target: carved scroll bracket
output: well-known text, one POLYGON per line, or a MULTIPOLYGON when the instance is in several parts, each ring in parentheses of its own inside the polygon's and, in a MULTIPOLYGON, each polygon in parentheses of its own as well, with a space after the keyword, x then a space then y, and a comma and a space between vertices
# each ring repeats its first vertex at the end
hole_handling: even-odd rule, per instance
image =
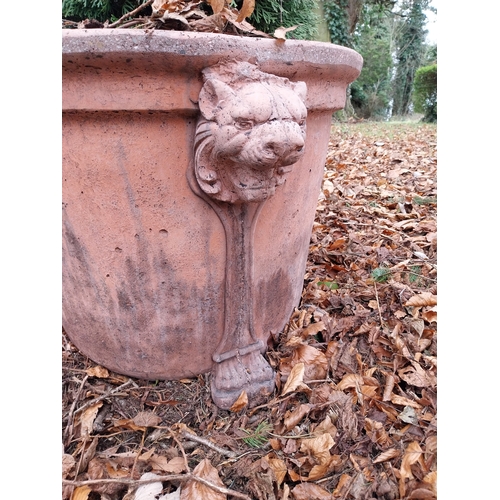
POLYGON ((224 313, 224 334, 213 355, 212 397, 219 407, 229 409, 244 389, 253 404, 274 391, 274 372, 262 355, 266 345, 255 336, 253 316, 253 240, 256 222, 265 202, 285 180, 287 174, 304 153, 307 109, 305 105, 306 85, 302 82, 292 83, 288 79, 261 72, 255 65, 244 62, 230 62, 206 69, 203 73, 205 82, 199 96, 200 116, 196 127, 194 162, 188 173, 190 188, 212 207, 223 224, 226 238, 226 259, 224 313))

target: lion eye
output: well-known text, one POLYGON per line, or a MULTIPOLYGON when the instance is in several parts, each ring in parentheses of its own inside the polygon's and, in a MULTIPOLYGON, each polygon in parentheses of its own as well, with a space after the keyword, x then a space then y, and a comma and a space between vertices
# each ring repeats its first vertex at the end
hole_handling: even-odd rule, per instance
POLYGON ((248 130, 252 128, 253 127, 253 123, 251 120, 247 120, 239 119, 241 120, 236 120, 235 123, 236 128, 240 129, 241 130, 248 130))

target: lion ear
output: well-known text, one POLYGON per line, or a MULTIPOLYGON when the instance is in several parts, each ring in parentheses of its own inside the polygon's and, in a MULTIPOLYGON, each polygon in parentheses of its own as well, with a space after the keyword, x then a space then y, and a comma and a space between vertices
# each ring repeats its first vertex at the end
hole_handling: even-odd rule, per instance
POLYGON ((195 174, 198 182, 203 191, 208 194, 213 195, 218 195, 221 191, 221 181, 218 179, 216 171, 207 167, 203 165, 197 165, 195 169, 195 174))
POLYGON ((304 102, 306 101, 307 89, 306 83, 302 81, 300 81, 294 83, 294 90, 297 94, 304 102))
POLYGON ((219 102, 235 96, 234 92, 228 85, 221 81, 216 79, 208 79, 200 91, 199 100, 199 105, 202 115, 208 120, 213 120, 215 116, 217 106, 219 102))

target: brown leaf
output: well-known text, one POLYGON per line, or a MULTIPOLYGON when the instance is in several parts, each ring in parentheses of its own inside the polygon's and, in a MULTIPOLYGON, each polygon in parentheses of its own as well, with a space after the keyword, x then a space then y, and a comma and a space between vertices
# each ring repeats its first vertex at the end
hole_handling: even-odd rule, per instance
POLYGON ((353 478, 347 474, 342 474, 340 478, 336 488, 333 492, 334 498, 337 498, 341 496, 346 496, 349 488, 350 488, 352 481, 353 478))
POLYGON ((291 412, 287 412, 285 415, 284 422, 285 429, 288 431, 292 429, 311 411, 312 405, 308 404, 301 404, 291 412))
POLYGON ((304 363, 296 363, 291 370, 284 387, 281 396, 283 396, 288 393, 294 391, 302 384, 304 376, 305 367, 304 363))
POLYGON ((265 459, 269 464, 270 467, 274 473, 277 481, 278 489, 283 482, 287 472, 287 467, 284 461, 280 459, 276 458, 269 458, 266 455, 265 459))
POLYGON ((92 441, 88 447, 83 454, 79 467, 80 472, 82 472, 86 470, 89 463, 94 457, 96 453, 97 446, 99 441, 98 436, 94 437, 92 441))
POLYGON ((168 460, 166 456, 154 455, 147 461, 152 467, 155 470, 168 473, 177 474, 183 472, 186 468, 184 460, 182 457, 175 457, 170 460, 168 460))
POLYGON ((363 383, 363 378, 361 375, 357 374, 348 374, 343 377, 341 381, 337 384, 336 389, 341 391, 351 387, 354 388, 361 386, 363 383))
POLYGON ((400 455, 400 451, 394 448, 391 448, 383 452, 374 460, 373 459, 373 464, 380 463, 389 460, 396 457, 400 455))
POLYGON ((75 460, 73 456, 68 454, 63 454, 62 457, 62 475, 63 479, 66 479, 71 471, 72 471, 75 465, 75 460))
POLYGON ((162 418, 155 414, 151 412, 147 411, 143 411, 138 413, 132 420, 135 425, 139 427, 154 427, 160 424, 162 420, 162 418))
POLYGON ((423 478, 423 482, 428 483, 435 495, 436 493, 437 495, 437 473, 438 472, 434 471, 429 473, 423 478))
POLYGON ((113 421, 113 428, 117 428, 124 427, 134 431, 144 431, 145 427, 134 424, 133 419, 119 419, 113 421))
POLYGON ((225 0, 206 0, 209 5, 210 5, 212 9, 214 14, 218 14, 219 13, 224 9, 225 5, 225 0))
POLYGON ((151 6, 154 13, 159 13, 161 14, 165 12, 173 12, 177 11, 181 9, 183 4, 183 0, 155 0, 151 6))
POLYGON ((273 34, 274 37, 278 39, 285 40, 286 40, 286 33, 287 33, 294 30, 298 27, 298 25, 294 25, 294 26, 286 28, 284 27, 280 27, 275 30, 273 34))
POLYGON ((328 361, 324 353, 314 347, 309 345, 301 344, 294 352, 292 357, 293 359, 293 363, 304 363, 305 367, 304 374, 304 382, 311 380, 321 380, 326 377, 328 366, 328 361))
POLYGON ((320 486, 316 484, 310 483, 301 483, 294 487, 291 491, 293 495, 294 500, 333 500, 334 497, 326 490, 320 486))
POLYGON ((76 488, 73 493, 71 500, 87 500, 92 490, 91 490, 89 486, 84 485, 76 488))
POLYGON ((252 14, 255 8, 255 0, 243 0, 243 4, 241 8, 238 16, 236 20, 236 22, 241 22, 252 14))
POLYGON ((405 406, 410 406, 416 409, 421 409, 422 407, 420 404, 408 398, 401 396, 400 396, 393 394, 390 400, 393 404, 405 406))
POLYGON ((396 380, 394 375, 389 373, 385 374, 385 384, 382 401, 389 401, 391 397, 392 391, 394 387, 396 380))
POLYGON ((412 365, 399 370, 398 374, 400 378, 409 384, 418 387, 435 387, 437 383, 436 377, 429 371, 424 370, 417 362, 412 361, 412 365))
MULTIPOLYGON (((188 480, 185 484, 181 491, 180 500, 226 500, 227 496, 195 480, 188 480)), ((213 467, 208 459, 204 459, 193 469, 193 474, 208 481, 213 484, 220 487, 225 487, 219 476, 216 468, 213 467)))
POLYGON ((337 427, 333 423, 330 416, 328 414, 324 420, 312 429, 312 433, 316 436, 326 433, 330 434, 333 439, 335 439, 337 432, 337 427))
POLYGON ((331 457, 329 450, 335 443, 331 435, 327 433, 312 438, 302 439, 301 442, 300 451, 314 457, 316 462, 321 465, 329 464, 331 457))
POLYGON ((248 405, 248 397, 246 391, 243 390, 240 395, 237 399, 233 404, 230 409, 231 412, 237 413, 239 412, 248 405))
POLYGON ((316 323, 312 323, 309 325, 300 333, 301 337, 305 339, 309 336, 315 335, 321 331, 325 330, 325 324, 322 322, 324 321, 320 321, 316 323))
POLYGON ((148 461, 154 454, 155 450, 154 446, 153 448, 151 448, 151 449, 140 455, 139 454, 138 460, 144 461, 148 461))
POLYGON ((428 292, 424 292, 414 296, 409 299, 404 305, 407 306, 418 307, 429 306, 433 306, 437 305, 437 295, 434 295, 428 292))
POLYGON ((81 430, 81 436, 89 436, 92 432, 93 428, 93 424, 98 412, 99 408, 101 408, 104 402, 98 402, 84 410, 80 418, 81 430))
POLYGON ((365 417, 365 429, 367 434, 373 442, 381 447, 391 442, 390 438, 386 432, 382 423, 365 417))
MULTIPOLYGON (((87 474, 89 479, 104 479, 125 477, 129 475, 130 471, 127 469, 122 469, 119 464, 114 461, 104 460, 96 457, 91 460, 88 466, 87 474)), ((122 485, 118 483, 94 485, 92 490, 107 495, 113 496, 123 489, 122 485)))
POLYGON ((414 441, 409 443, 405 451, 402 461, 400 470, 401 480, 403 481, 406 479, 412 479, 413 475, 411 471, 411 465, 417 462, 423 452, 418 442, 414 441))
POLYGON ((407 496, 408 500, 432 500, 436 498, 435 494, 433 492, 426 488, 416 488, 416 489, 412 491, 408 497, 407 496))
POLYGON ((421 314, 423 319, 429 323, 433 322, 437 322, 437 311, 433 310, 434 308, 432 310, 426 311, 421 314))
POLYGON ((109 371, 105 368, 101 366, 97 365, 86 370, 86 374, 92 377, 103 378, 108 378, 109 376, 109 371))

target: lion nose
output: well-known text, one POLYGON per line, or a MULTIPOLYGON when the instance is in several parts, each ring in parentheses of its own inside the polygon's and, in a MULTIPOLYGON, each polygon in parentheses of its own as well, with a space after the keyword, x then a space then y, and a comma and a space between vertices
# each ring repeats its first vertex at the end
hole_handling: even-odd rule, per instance
POLYGON ((276 156, 281 157, 288 154, 296 152, 301 152, 304 147, 304 140, 302 136, 297 134, 287 134, 286 137, 275 137, 270 140, 268 140, 265 147, 269 150, 273 152, 276 156))

